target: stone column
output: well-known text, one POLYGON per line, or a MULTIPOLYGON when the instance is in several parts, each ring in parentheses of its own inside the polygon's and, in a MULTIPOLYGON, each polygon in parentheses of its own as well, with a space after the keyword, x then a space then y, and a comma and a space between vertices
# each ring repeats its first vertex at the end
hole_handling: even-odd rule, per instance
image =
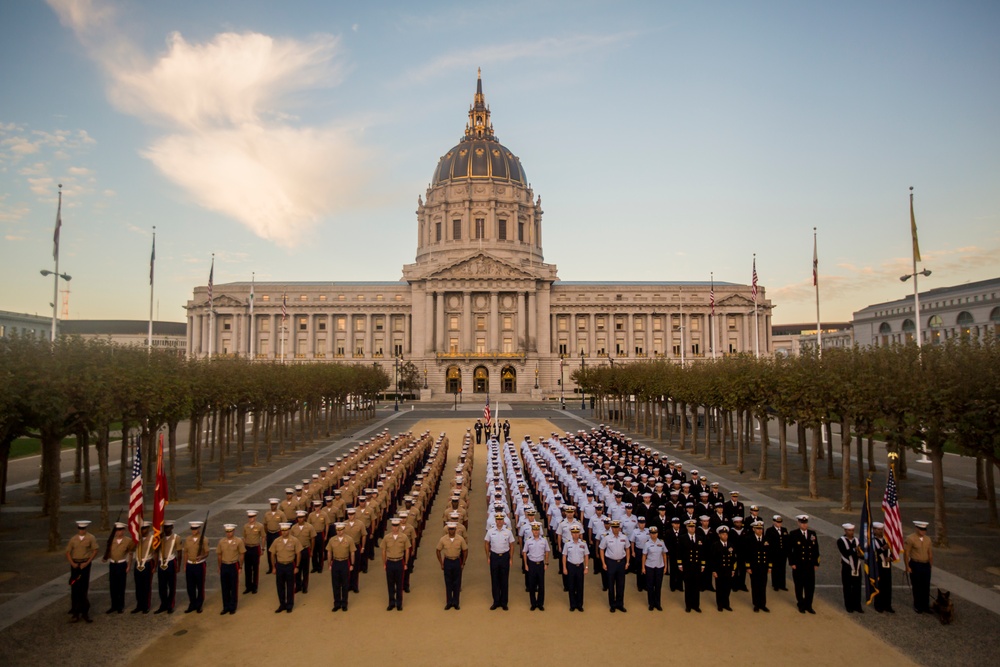
POLYGON ((490 343, 489 351, 495 351, 499 350, 499 312, 498 293, 493 290, 490 294, 489 344, 490 343))
POLYGON ((190 319, 189 331, 191 343, 190 356, 197 357, 201 355, 202 333, 202 315, 192 315, 190 319))
POLYGON ((596 313, 590 312, 588 319, 588 352, 592 357, 596 357, 596 313))
POLYGON ((243 356, 244 351, 243 338, 243 321, 245 316, 238 313, 234 313, 233 318, 233 332, 234 351, 237 356, 243 356))
POLYGON ((315 346, 317 331, 316 314, 311 312, 306 315, 307 319, 307 329, 306 333, 307 337, 307 358, 315 358, 315 346))
POLYGON ((625 313, 625 340, 626 348, 629 358, 634 358, 635 356, 634 331, 634 312, 628 309, 625 313))
POLYGON ((434 350, 434 293, 428 291, 425 286, 423 304, 424 308, 423 325, 423 343, 422 352, 425 354, 431 354, 434 350))
POLYGON ((410 314, 403 314, 403 327, 402 350, 405 355, 412 355, 412 309, 410 314))
POLYGON ((569 314, 568 333, 568 353, 571 358, 577 358, 579 353, 578 349, 577 340, 578 331, 577 324, 577 312, 573 312, 569 314))
POLYGON ((518 351, 522 351, 527 349, 527 340, 525 334, 526 329, 525 314, 526 310, 525 293, 522 289, 517 292, 517 311, 515 329, 517 336, 515 343, 518 351))
POLYGON ((460 338, 461 344, 460 352, 468 352, 472 350, 472 326, 471 303, 471 294, 468 290, 462 293, 462 305, 461 336, 460 338))
POLYGON ((527 295, 527 315, 526 334, 527 338, 526 343, 528 351, 534 352, 538 350, 539 331, 540 321, 538 314, 538 309, 536 293, 530 290, 527 295))
POLYGON ((436 322, 435 343, 435 349, 438 353, 447 351, 445 344, 445 315, 444 311, 445 305, 445 295, 443 291, 440 291, 435 294, 435 316, 436 322))
POLYGON ((542 289, 538 290, 536 299, 537 306, 536 310, 537 314, 537 333, 539 337, 537 343, 537 351, 545 356, 552 352, 551 339, 550 292, 551 285, 545 284, 542 289))
POLYGON ((365 319, 365 323, 364 346, 366 354, 368 354, 368 358, 372 358, 375 351, 373 345, 374 338, 373 329, 373 320, 372 313, 369 312, 363 315, 365 319))

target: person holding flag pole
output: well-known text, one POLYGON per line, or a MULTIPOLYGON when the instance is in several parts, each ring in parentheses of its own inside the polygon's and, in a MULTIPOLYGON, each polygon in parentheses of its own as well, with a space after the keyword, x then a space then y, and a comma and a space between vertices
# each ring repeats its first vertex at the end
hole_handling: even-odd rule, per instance
POLYGON ((879 565, 878 547, 875 541, 875 525, 882 526, 872 521, 870 502, 871 477, 866 480, 865 491, 865 498, 863 506, 860 525, 861 527, 860 548, 864 556, 865 588, 865 595, 866 605, 871 605, 880 593, 883 583, 880 577, 881 571, 879 565))

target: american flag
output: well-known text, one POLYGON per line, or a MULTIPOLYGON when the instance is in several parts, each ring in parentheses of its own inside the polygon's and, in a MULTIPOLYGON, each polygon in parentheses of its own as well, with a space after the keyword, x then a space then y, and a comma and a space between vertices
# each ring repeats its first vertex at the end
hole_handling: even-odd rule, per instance
POLYGON ((902 525, 897 494, 897 488, 894 476, 893 468, 890 464, 886 486, 882 502, 882 507, 884 514, 884 533, 893 550, 894 560, 898 559, 903 550, 903 544, 902 525))
POLYGON ((813 269, 813 285, 816 286, 818 285, 818 263, 817 240, 816 233, 814 228, 814 246, 813 269))
POLYGON ((150 262, 150 285, 153 285, 154 279, 155 252, 155 230, 153 234, 152 248, 150 262))
POLYGON ((714 317, 715 311, 715 306, 714 283, 714 274, 713 274, 711 282, 710 295, 710 299, 711 313, 714 317))
POLYGON ((59 194, 59 201, 57 209, 57 216, 53 241, 54 239, 53 259, 58 261, 59 249, 60 233, 62 224, 61 219, 61 200, 62 194, 60 189, 59 194))
POLYGON ((284 321, 287 316, 287 294, 282 294, 282 320, 284 321))
POLYGON ((141 532, 141 527, 143 520, 143 490, 141 456, 141 443, 136 448, 133 461, 131 490, 130 495, 128 519, 128 526, 130 535, 135 543, 139 544, 141 532))
POLYGON ((214 256, 213 254, 209 278, 208 281, 208 297, 209 307, 211 308, 213 300, 214 271, 214 256))
POLYGON ((484 414, 484 420, 488 427, 491 422, 491 411, 489 394, 487 392, 486 403, 484 409, 483 416, 484 414))
POLYGON ((754 256, 753 264, 752 281, 752 299, 756 302, 758 290, 758 277, 756 269, 756 261, 754 256))

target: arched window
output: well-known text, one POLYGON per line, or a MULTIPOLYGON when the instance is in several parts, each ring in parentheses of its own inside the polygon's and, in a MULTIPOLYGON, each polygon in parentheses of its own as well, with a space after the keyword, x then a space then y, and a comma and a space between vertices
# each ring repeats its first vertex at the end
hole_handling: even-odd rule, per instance
POLYGON ((970 336, 972 326, 974 323, 974 317, 967 311, 963 311, 958 314, 956 321, 961 336, 970 336))
POLYGON ((516 370, 511 366, 506 366, 501 371, 501 393, 516 393, 517 389, 516 384, 516 370))
POLYGON ((941 343, 942 332, 941 329, 944 325, 942 318, 938 315, 933 315, 928 320, 928 326, 930 330, 930 339, 932 343, 941 343))
POLYGON ((1000 337, 1000 307, 994 307, 990 314, 990 321, 993 323, 994 335, 1000 337))
POLYGON ((914 342, 915 338, 915 333, 916 329, 915 326, 914 321, 910 319, 906 319, 902 324, 902 329, 904 336, 904 341, 908 343, 910 342, 914 342))
POLYGON ((487 368, 483 366, 477 366, 474 371, 474 393, 487 393, 489 388, 489 372, 487 368))
POLYGON ((461 369, 457 366, 449 366, 446 373, 447 387, 447 393, 451 393, 456 394, 460 392, 462 387, 462 374, 461 369))
POLYGON ((891 326, 886 322, 882 322, 879 327, 879 337, 876 341, 876 344, 884 347, 890 345, 891 341, 892 331, 891 326))

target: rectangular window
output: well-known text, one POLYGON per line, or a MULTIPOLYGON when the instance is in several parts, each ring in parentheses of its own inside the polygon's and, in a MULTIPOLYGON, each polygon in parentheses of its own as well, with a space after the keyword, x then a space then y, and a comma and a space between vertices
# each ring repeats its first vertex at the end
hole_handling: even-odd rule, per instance
POLYGON ((506 337, 503 340, 503 352, 508 354, 513 352, 513 343, 512 338, 506 337))
POLYGON ((354 321, 355 323, 355 331, 361 332, 365 330, 365 319, 362 317, 356 317, 354 321))
POLYGON ((559 331, 568 331, 568 317, 564 316, 560 316, 557 320, 557 326, 559 331))
POLYGON ((324 295, 319 295, 318 298, 319 301, 323 302, 327 301, 327 295, 323 294, 324 295))
POLYGON ((615 317, 615 330, 619 331, 623 331, 625 327, 625 322, 624 318, 620 317, 615 317))
POLYGON ((223 318, 222 325, 222 331, 230 331, 232 328, 232 322, 231 318, 223 318))
POLYGON ((342 332, 346 330, 346 317, 337 317, 336 320, 336 330, 342 332))
POLYGON ((326 331, 327 329, 327 323, 325 319, 320 319, 317 323, 317 330, 320 331, 326 331))
POLYGON ((675 339, 672 348, 672 352, 675 357, 679 357, 681 353, 681 346, 679 340, 675 339))
POLYGON ((393 351, 394 357, 401 357, 403 354, 403 345, 400 343, 394 343, 393 347, 393 351))
POLYGON ((479 331, 486 331, 486 317, 481 315, 476 317, 476 329, 479 331))
POLYGON ((634 331, 643 331, 644 327, 645 317, 636 317, 634 320, 634 331))
POLYGON ((316 355, 325 355, 326 349, 326 339, 318 339, 316 342, 316 355))
POLYGON ((603 316, 596 318, 596 328, 599 332, 605 330, 606 324, 606 320, 603 316))
POLYGON ((690 328, 692 332, 699 332, 701 329, 701 317, 691 317, 689 321, 690 321, 690 328))
POLYGON ((694 356, 699 356, 700 354, 700 343, 696 342, 691 345, 691 351, 694 356))
POLYGON ((259 341, 257 348, 257 354, 265 356, 269 354, 269 341, 266 339, 264 339, 259 341))
POLYGON ((680 330, 681 324, 681 318, 677 315, 673 315, 671 318, 671 326, 674 331, 680 330))
POLYGON ((663 338, 654 338, 654 353, 658 355, 663 353, 663 338))
POLYGON ((222 348, 220 352, 225 355, 230 353, 230 349, 231 343, 230 339, 224 338, 222 341, 222 348))
POLYGON ((512 320, 512 316, 508 315, 503 316, 502 325, 504 330, 512 330, 513 328, 512 320))
POLYGON ((504 219, 500 219, 498 222, 498 240, 507 240, 507 221, 504 219))
POLYGON ((384 331, 384 317, 376 317, 374 320, 374 327, 375 331, 384 331))
POLYGON ((343 357, 345 353, 345 348, 343 344, 343 341, 338 341, 338 345, 336 348, 336 355, 339 357, 343 357))
POLYGON ((455 354, 459 353, 459 339, 456 337, 451 337, 449 341, 449 349, 450 353, 455 354))
POLYGON ((518 223, 518 241, 522 243, 524 242, 524 223, 520 221, 518 223))
POLYGON ((485 238, 485 218, 475 218, 475 239, 479 240, 485 238))
POLYGON ((558 351, 559 355, 565 357, 567 354, 568 344, 564 342, 560 342, 558 345, 558 351))
POLYGON ((587 316, 581 316, 577 318, 577 330, 587 330, 587 316))
POLYGON ((727 319, 727 325, 729 330, 735 330, 737 327, 736 317, 729 316, 727 319))
POLYGON ((364 357, 364 346, 362 340, 357 340, 355 344, 355 357, 364 357))
POLYGON ((393 330, 397 332, 402 332, 404 329, 404 317, 395 317, 393 321, 393 330))
POLYGON ((308 327, 308 321, 307 317, 299 317, 298 320, 298 331, 306 331, 308 327))
POLYGON ((449 316, 449 330, 459 330, 459 320, 458 316, 449 316))
POLYGON ((258 330, 261 332, 268 332, 270 329, 270 318, 262 318, 258 320, 258 330))
POLYGON ((643 346, 639 345, 635 345, 635 350, 636 356, 641 356, 644 354, 644 350, 643 346))
POLYGON ((477 338, 476 343, 476 353, 480 355, 486 354, 486 342, 484 338, 477 338))
POLYGON ((661 331, 662 329, 663 322, 661 317, 653 317, 653 329, 656 331, 661 331))
POLYGON ((579 351, 581 351, 584 355, 588 355, 587 344, 587 338, 578 338, 578 344, 577 346, 579 351))
POLYGON ((304 294, 303 294, 299 296, 299 301, 302 302, 308 301, 308 296, 304 294))
POLYGON ((440 243, 442 239, 442 227, 440 221, 435 224, 435 234, 436 242, 440 243))
POLYGON ((267 294, 261 296, 261 301, 266 302, 268 302, 270 299, 269 295, 265 295, 267 294))
POLYGON ((452 236, 453 240, 461 240, 461 231, 462 221, 459 219, 454 219, 453 222, 453 229, 452 236))

